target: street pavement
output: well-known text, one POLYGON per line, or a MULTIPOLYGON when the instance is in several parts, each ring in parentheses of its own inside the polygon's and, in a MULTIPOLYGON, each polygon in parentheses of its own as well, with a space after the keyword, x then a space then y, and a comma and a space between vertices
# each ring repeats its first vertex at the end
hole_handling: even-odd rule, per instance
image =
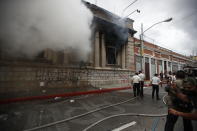
MULTIPOLYGON (((167 113, 167 108, 162 99, 158 101, 151 98, 151 87, 144 88, 144 98, 134 98, 133 94, 131 89, 127 90, 117 91, 107 93, 87 95, 67 98, 58 98, 46 100, 38 101, 21 102, 9 104, 0 105, 0 131, 21 131, 25 130, 28 131, 32 130, 45 131, 83 131, 85 128, 89 131, 155 131, 163 131, 166 119, 166 116, 158 117, 152 117, 149 115, 161 115, 167 113), (116 115, 118 116, 107 119, 107 117, 113 116, 116 115), (101 121, 100 123, 96 124, 94 123, 101 121), (95 126, 90 127, 93 123, 95 126)), ((175 126, 175 131, 182 131, 183 129, 182 120, 183 119, 179 118, 175 126)), ((160 90, 160 99, 167 93, 161 87, 160 90)), ((193 122, 194 127, 194 131, 197 130, 196 122, 193 122)))

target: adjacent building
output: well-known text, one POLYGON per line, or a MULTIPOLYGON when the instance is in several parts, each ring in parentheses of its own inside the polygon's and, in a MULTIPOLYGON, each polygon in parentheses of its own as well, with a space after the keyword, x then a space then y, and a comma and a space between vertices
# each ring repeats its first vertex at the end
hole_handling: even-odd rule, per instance
POLYGON ((174 72, 175 72, 178 70, 184 69, 183 68, 184 66, 189 65, 192 63, 192 59, 188 57, 175 52, 170 50, 154 44, 146 41, 143 42, 143 50, 141 54, 140 50, 141 46, 138 46, 140 42, 140 40, 136 38, 134 39, 135 43, 137 43, 134 50, 135 54, 135 60, 136 66, 135 64, 136 70, 137 71, 142 70, 144 71, 146 75, 146 79, 148 80, 156 73, 168 73, 169 71, 174 72), (142 61, 141 59, 142 57, 142 61))

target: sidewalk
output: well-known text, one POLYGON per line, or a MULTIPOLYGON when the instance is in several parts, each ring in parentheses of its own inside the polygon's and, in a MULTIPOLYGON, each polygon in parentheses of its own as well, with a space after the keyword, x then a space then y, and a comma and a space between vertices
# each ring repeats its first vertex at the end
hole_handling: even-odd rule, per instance
MULTIPOLYGON (((118 84, 114 84, 106 85, 101 85, 96 88, 106 89, 113 88, 125 87, 129 87, 130 86, 131 88, 132 84, 130 83, 122 83, 118 84)), ((148 80, 144 82, 144 87, 149 87, 150 85, 150 81, 148 80)))
MULTIPOLYGON (((28 90, 24 92, 15 92, 9 93, 11 92, 4 93, 0 93, 0 104, 10 103, 14 102, 25 101, 33 100, 48 99, 59 97, 70 97, 74 96, 91 94, 102 93, 114 91, 120 90, 124 90, 132 88, 132 85, 129 83, 122 83, 118 84, 101 85, 97 85, 97 87, 89 86, 80 87, 66 88, 40 88, 33 92, 30 90, 28 90)), ((145 81, 144 87, 149 87, 149 85, 150 81, 145 81)))
POLYGON ((131 87, 131 86, 127 84, 113 84, 111 85, 106 85, 94 87, 92 86, 77 87, 69 88, 45 88, 39 89, 33 92, 29 90, 28 90, 25 92, 14 92, 1 93, 0 96, 0 104, 12 103, 14 102, 27 101, 34 100, 49 99, 59 97, 69 97, 83 95, 101 93, 108 92, 112 91, 130 89, 131 87))
POLYGON ((122 83, 118 84, 113 84, 105 85, 101 85, 96 88, 100 89, 109 89, 114 88, 127 87, 131 87, 131 84, 127 83, 122 83))

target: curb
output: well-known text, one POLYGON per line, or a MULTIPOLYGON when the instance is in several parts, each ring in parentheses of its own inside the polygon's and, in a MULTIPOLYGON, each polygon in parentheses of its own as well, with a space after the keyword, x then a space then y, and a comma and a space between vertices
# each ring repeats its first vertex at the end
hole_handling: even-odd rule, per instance
POLYGON ((61 94, 57 94, 42 96, 34 96, 30 97, 16 98, 1 100, 0 99, 0 104, 5 104, 18 102, 29 101, 36 100, 40 100, 49 99, 57 97, 68 97, 77 96, 91 94, 95 94, 109 92, 113 91, 122 90, 131 89, 131 87, 119 87, 121 88, 116 88, 106 89, 96 90, 83 92, 67 93, 61 94))

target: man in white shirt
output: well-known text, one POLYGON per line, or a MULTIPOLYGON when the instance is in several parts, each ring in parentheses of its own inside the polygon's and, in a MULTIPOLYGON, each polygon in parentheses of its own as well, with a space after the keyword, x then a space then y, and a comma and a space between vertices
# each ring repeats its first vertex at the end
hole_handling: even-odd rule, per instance
POLYGON ((134 97, 136 97, 136 90, 137 92, 137 96, 139 96, 140 92, 140 80, 141 80, 139 76, 138 77, 138 73, 134 73, 136 74, 133 76, 131 80, 132 80, 133 86, 134 97))
POLYGON ((159 95, 159 87, 160 81, 161 83, 159 76, 158 78, 158 74, 155 74, 151 81, 152 87, 152 99, 154 99, 155 90, 156 90, 156 94, 157 100, 160 100, 159 95))
POLYGON ((173 73, 172 76, 172 83, 175 83, 176 81, 176 73, 173 73))
POLYGON ((143 97, 144 96, 143 93, 144 82, 145 76, 142 72, 143 71, 139 71, 139 75, 137 76, 139 76, 141 80, 140 81, 140 96, 143 97))

